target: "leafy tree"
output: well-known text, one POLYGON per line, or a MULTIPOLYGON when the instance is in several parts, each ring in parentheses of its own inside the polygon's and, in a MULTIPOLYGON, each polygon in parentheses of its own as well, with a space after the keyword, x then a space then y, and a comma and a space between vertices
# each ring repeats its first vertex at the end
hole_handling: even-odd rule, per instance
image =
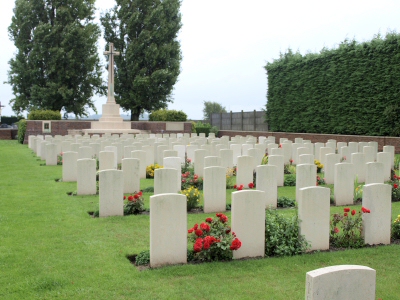
POLYGON ((216 102, 207 101, 203 101, 204 105, 203 111, 204 117, 205 120, 209 120, 211 116, 212 113, 225 113, 227 112, 225 108, 220 104, 216 102))
POLYGON ((180 64, 181 58, 180 45, 176 37, 181 27, 180 0, 116 0, 117 5, 101 16, 101 23, 104 28, 104 36, 108 44, 112 42, 121 55, 115 57, 116 68, 115 73, 115 100, 125 110, 131 110, 131 120, 138 120, 141 113, 166 108, 171 99, 171 94, 180 72, 180 64))
POLYGON ((90 107, 96 111, 92 97, 95 92, 103 94, 105 90, 102 86, 100 61, 97 52, 96 43, 100 35, 100 27, 93 23, 95 8, 95 0, 16 0, 12 22, 8 29, 10 38, 14 43, 17 49, 15 56, 9 62, 8 82, 12 87, 15 98, 11 100, 12 108, 17 114, 25 110, 44 109, 71 112, 79 116, 86 115, 86 109, 90 107))

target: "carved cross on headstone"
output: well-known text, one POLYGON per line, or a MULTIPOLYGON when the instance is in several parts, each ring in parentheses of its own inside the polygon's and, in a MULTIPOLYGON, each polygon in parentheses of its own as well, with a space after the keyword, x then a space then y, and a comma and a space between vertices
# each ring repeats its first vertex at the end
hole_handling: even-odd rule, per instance
POLYGON ((119 56, 121 52, 118 52, 114 51, 114 47, 113 43, 109 43, 109 51, 105 51, 104 54, 109 56, 108 67, 108 96, 107 103, 115 103, 114 92, 114 56, 119 56))

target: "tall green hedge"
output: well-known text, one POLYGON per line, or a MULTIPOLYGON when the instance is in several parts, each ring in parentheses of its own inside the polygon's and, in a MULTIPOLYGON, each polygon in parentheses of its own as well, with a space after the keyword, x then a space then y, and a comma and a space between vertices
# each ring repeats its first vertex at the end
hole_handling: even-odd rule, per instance
POLYGON ((18 123, 18 132, 17 134, 18 142, 22 144, 24 143, 24 141, 27 125, 27 121, 25 119, 21 119, 18 123))
POLYGON ((268 78, 267 108, 266 117, 271 131, 288 132, 322 133, 366 135, 396 136, 400 134, 400 35, 396 33, 388 33, 385 38, 377 36, 368 42, 359 43, 353 40, 347 40, 343 42, 335 49, 323 49, 320 53, 302 55, 289 50, 278 59, 265 66, 268 78))

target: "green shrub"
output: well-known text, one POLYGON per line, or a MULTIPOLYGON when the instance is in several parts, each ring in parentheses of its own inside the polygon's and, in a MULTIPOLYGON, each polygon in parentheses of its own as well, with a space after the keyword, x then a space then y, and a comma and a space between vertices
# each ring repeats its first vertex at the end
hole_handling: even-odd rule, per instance
POLYGON ((301 254, 305 252, 309 246, 304 237, 299 235, 299 220, 297 214, 290 218, 286 218, 279 214, 274 210, 266 210, 265 233, 265 256, 291 256, 301 254))
POLYGON ((295 186, 296 184, 296 175, 294 174, 289 174, 285 176, 284 182, 284 186, 295 186))
POLYGON ((208 123, 197 122, 195 125, 195 130, 197 134, 204 133, 205 133, 206 137, 208 137, 208 136, 211 131, 212 126, 208 123))
POLYGON ((28 116, 28 120, 61 120, 61 115, 59 111, 45 110, 34 110, 30 112, 28 116))
POLYGON ((217 138, 219 132, 218 127, 214 126, 212 126, 210 130, 210 133, 214 133, 217 138))
POLYGON ((27 121, 25 119, 21 119, 18 123, 18 133, 17 138, 18 136, 18 142, 22 144, 24 143, 24 141, 27 125, 27 121))
POLYGON ((182 111, 161 109, 153 112, 150 114, 149 119, 151 121, 156 121, 183 122, 187 120, 187 115, 182 111))
POLYGON ((281 196, 283 197, 279 197, 277 201, 277 207, 281 207, 283 208, 290 207, 294 207, 296 205, 296 201, 293 199, 287 198, 289 197, 281 196))
POLYGON ((148 250, 146 250, 141 252, 136 256, 135 265, 138 266, 142 265, 146 265, 150 264, 150 251, 148 250))
POLYGON ((400 239, 400 213, 397 217, 397 218, 392 224, 392 238, 395 239, 400 239))

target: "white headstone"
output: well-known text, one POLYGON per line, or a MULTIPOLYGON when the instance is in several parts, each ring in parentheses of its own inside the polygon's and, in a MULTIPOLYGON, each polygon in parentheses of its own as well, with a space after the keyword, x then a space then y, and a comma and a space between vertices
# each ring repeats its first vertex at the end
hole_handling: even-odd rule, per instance
POLYGON ((110 169, 116 169, 116 164, 115 153, 112 151, 100 151, 99 154, 99 171, 110 169))
POLYGON ((181 161, 179 157, 164 157, 163 164, 164 168, 177 170, 176 181, 177 179, 177 185, 180 186, 181 184, 181 170, 182 166, 181 161))
POLYGON ((123 193, 132 193, 139 192, 140 190, 140 163, 139 159, 135 158, 124 158, 126 159, 122 159, 121 168, 121 169, 123 173, 123 193))
POLYGON ((366 163, 373 162, 375 161, 374 148, 371 146, 364 146, 362 151, 365 155, 365 159, 366 163))
POLYGON ((114 168, 112 169, 117 169, 117 147, 113 146, 106 146, 104 149, 105 152, 110 152, 110 151, 114 153, 114 168))
POLYGON ((339 206, 342 205, 352 205, 354 200, 354 184, 355 174, 354 165, 349 163, 339 163, 335 164, 334 171, 334 193, 335 205, 339 206))
POLYGON ((331 153, 332 154, 326 154, 325 162, 324 167, 324 177, 326 184, 334 184, 334 178, 335 164, 340 163, 340 155, 331 153))
POLYGON ((316 185, 317 166, 314 164, 304 164, 302 165, 297 165, 296 168, 296 199, 298 202, 299 196, 299 191, 301 188, 310 187, 315 187, 316 185))
POLYGON ((57 147, 56 145, 51 143, 46 145, 46 165, 57 165, 57 156, 58 154, 57 147))
MULTIPOLYGON (((385 152, 390 153, 391 165, 391 169, 394 169, 395 166, 394 165, 395 149, 395 147, 390 145, 387 145, 383 147, 383 152, 385 152)), ((396 167, 398 167, 397 165, 396 167)))
POLYGON ((63 153, 62 177, 63 182, 76 182, 77 180, 77 166, 78 154, 79 153, 75 152, 68 151, 63 153))
POLYGON ((150 196, 150 267, 157 267, 176 264, 187 263, 187 225, 186 196, 179 194, 162 194, 158 195, 150 196))
POLYGON ((265 208, 276 208, 277 206, 278 191, 277 182, 277 167, 272 165, 261 165, 256 167, 256 189, 265 192, 264 197, 265 204, 265 208))
POLYGON ((248 184, 253 182, 254 158, 250 156, 240 156, 237 161, 236 182, 237 185, 243 185, 245 189, 246 188, 248 187, 248 184))
POLYGON ((241 248, 233 252, 233 257, 236 259, 247 257, 264 257, 265 253, 265 196, 263 191, 251 190, 247 191, 232 192, 232 211, 231 215, 232 219, 232 231, 236 233, 242 244, 241 248))
POLYGON ((208 156, 204 157, 204 168, 217 166, 221 166, 221 161, 220 157, 216 156, 208 156))
POLYGON ((384 167, 383 163, 374 162, 370 162, 366 164, 366 173, 365 184, 378 183, 384 183, 384 167))
POLYGON ((181 186, 180 182, 181 181, 177 182, 177 178, 179 173, 177 169, 171 169, 164 168, 160 169, 155 169, 154 174, 154 195, 156 195, 168 193, 177 193, 181 190, 181 186))
POLYGON ((131 158, 135 158, 139 159, 140 162, 139 166, 140 178, 145 179, 146 177, 146 152, 142 150, 136 150, 131 152, 131 158))
POLYGON ((94 195, 97 193, 96 184, 96 160, 92 159, 84 158, 86 159, 77 159, 77 195, 94 195))
POLYGON ((198 175, 199 177, 203 177, 204 171, 204 159, 208 154, 206 150, 202 149, 199 149, 194 151, 195 152, 194 173, 198 175))
POLYGON ((220 151, 221 165, 222 166, 226 168, 233 168, 233 151, 230 149, 221 149, 220 151))
MULTIPOLYGON (((323 187, 307 187, 299 189, 299 197, 297 198, 298 204, 298 212, 300 223, 300 235, 304 235, 306 240, 310 243, 311 247, 310 250, 324 250, 329 249, 330 223, 330 189, 323 187)), ((299 165, 302 166, 309 166, 307 165, 299 165)))
POLYGON ((372 184, 366 184, 363 188, 363 193, 362 206, 370 210, 370 213, 363 213, 363 232, 365 243, 370 245, 379 244, 390 244, 391 230, 391 210, 392 206, 391 201, 391 185, 385 184, 376 183, 372 184))
POLYGON ((104 170, 99 172, 99 217, 118 216, 123 216, 123 171, 115 170, 104 170))
POLYGON ((204 198, 204 213, 218 212, 222 212, 226 210, 226 168, 218 166, 213 166, 211 167, 205 167, 204 170, 203 188, 204 198))
POLYGON ((383 164, 383 169, 384 181, 389 181, 391 178, 391 157, 392 159, 391 153, 387 152, 381 152, 377 153, 377 162, 383 164))
POLYGON ((355 175, 357 179, 358 183, 364 183, 365 181, 366 175, 366 171, 365 154, 363 153, 352 153, 351 155, 351 159, 353 166, 354 164, 355 171, 355 175))
POLYGON ((276 168, 276 175, 277 185, 280 186, 284 186, 284 158, 283 156, 275 155, 270 155, 268 161, 268 165, 277 167, 276 168))
POLYGON ((333 300, 375 300, 376 292, 376 271, 368 267, 355 265, 338 265, 317 269, 306 273, 306 285, 305 300, 324 300, 328 299, 333 300))

